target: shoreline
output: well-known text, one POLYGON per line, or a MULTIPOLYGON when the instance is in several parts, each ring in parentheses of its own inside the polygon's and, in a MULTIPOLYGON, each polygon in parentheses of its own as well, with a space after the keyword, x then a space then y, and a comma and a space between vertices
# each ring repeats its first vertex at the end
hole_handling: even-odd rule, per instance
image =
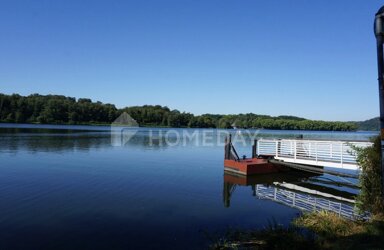
MULTIPOLYGON (((343 132, 347 133, 360 132, 364 132, 379 133, 379 131, 371 130, 313 130, 291 129, 290 130, 284 129, 277 129, 255 128, 241 128, 233 129, 229 128, 225 129, 226 128, 206 127, 178 127, 164 126, 160 126, 150 124, 146 125, 139 126, 139 128, 155 128, 178 129, 206 129, 231 130, 235 131, 250 130, 272 131, 276 132, 281 131, 298 131, 321 132, 337 132, 335 133, 343 132)), ((81 126, 102 127, 111 127, 111 123, 78 123, 74 124, 68 123, 20 123, 0 122, 0 127, 4 124, 23 126, 33 125, 38 126, 81 126)), ((13 127, 8 127, 11 128, 13 127)))

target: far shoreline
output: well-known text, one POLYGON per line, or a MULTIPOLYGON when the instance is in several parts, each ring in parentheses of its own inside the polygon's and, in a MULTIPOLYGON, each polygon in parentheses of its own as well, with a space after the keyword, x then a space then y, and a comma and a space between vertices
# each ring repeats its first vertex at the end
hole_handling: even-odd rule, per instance
MULTIPOLYGON (((276 129, 254 128, 218 128, 210 127, 212 128, 200 127, 180 127, 158 126, 145 125, 143 126, 139 126, 139 128, 150 128, 173 129, 196 129, 219 130, 227 130, 237 132, 235 131, 250 130, 273 131, 273 132, 286 131, 296 132, 300 131, 315 132, 341 133, 378 133, 381 131, 369 130, 351 130, 347 131, 339 130, 313 130, 291 129, 290 130, 284 129, 276 129)), ((62 128, 54 128, 57 126, 76 126, 80 127, 84 126, 97 128, 98 127, 111 127, 111 124, 107 123, 82 123, 78 124, 58 123, 20 123, 4 122, 0 122, 0 128, 35 128, 32 126, 41 126, 41 128, 47 127, 47 129, 64 129, 62 128), (2 126, 4 125, 10 125, 8 126, 2 126)))

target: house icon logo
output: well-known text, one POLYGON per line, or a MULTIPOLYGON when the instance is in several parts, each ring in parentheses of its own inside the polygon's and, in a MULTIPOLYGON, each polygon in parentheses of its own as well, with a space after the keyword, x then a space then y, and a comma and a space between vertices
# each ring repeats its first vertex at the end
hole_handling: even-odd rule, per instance
POLYGON ((112 123, 111 124, 111 145, 114 146, 123 146, 137 133, 139 126, 139 125, 128 113, 124 112, 112 123))

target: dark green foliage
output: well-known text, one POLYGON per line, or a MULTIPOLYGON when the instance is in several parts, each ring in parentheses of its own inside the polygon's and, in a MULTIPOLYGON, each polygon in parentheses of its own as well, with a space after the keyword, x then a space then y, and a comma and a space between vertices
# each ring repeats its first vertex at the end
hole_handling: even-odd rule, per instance
POLYGON ((211 242, 210 249, 218 249, 222 250, 227 249, 313 249, 383 249, 384 241, 384 222, 382 218, 373 219, 368 221, 355 221, 344 218, 335 213, 322 211, 318 212, 315 212, 303 214, 299 217, 293 220, 290 226, 284 227, 274 222, 274 224, 270 223, 266 228, 253 230, 228 230, 223 234, 210 234, 206 232, 204 233, 211 242))
POLYGON ((356 123, 358 127, 358 130, 369 131, 379 131, 380 129, 380 121, 379 117, 377 117, 365 121, 357 122, 356 123))
POLYGON ((0 122, 30 123, 69 124, 94 123, 110 123, 115 119, 119 113, 115 106, 110 104, 104 104, 100 102, 93 102, 89 99, 79 99, 78 101, 74 98, 57 95, 46 95, 46 96, 35 94, 27 96, 21 96, 16 94, 8 95, 0 94, 0 122))
POLYGON ((171 112, 169 108, 167 107, 163 107, 159 105, 154 106, 150 105, 145 105, 143 106, 134 106, 125 108, 120 111, 125 112, 126 112, 141 125, 146 125, 151 126, 149 125, 158 126, 168 126, 168 116, 169 116, 171 112))
POLYGON ((0 122, 29 123, 74 124, 108 124, 114 121, 122 112, 126 112, 130 115, 142 126, 186 127, 199 128, 230 128, 234 127, 241 128, 270 129, 303 130, 346 131, 355 130, 357 126, 353 123, 337 122, 315 121, 293 116, 283 116, 273 117, 265 115, 259 115, 251 113, 234 115, 205 114, 196 116, 190 113, 181 112, 177 110, 170 110, 167 106, 153 105, 136 106, 117 109, 113 104, 104 104, 100 102, 94 102, 90 99, 84 98, 75 99, 75 98, 58 95, 41 95, 35 94, 28 96, 22 96, 15 94, 9 95, 0 94, 0 122))
POLYGON ((381 178, 381 141, 380 137, 376 137, 373 142, 373 146, 365 148, 358 148, 354 147, 357 153, 357 163, 361 166, 362 170, 359 178, 360 178, 361 191, 357 198, 357 204, 358 208, 362 211, 369 211, 375 215, 383 213, 384 209, 384 205, 382 197, 381 178))
POLYGON ((228 229, 224 235, 216 235, 205 232, 205 235, 211 243, 208 248, 214 250, 237 249, 314 249, 321 249, 315 239, 315 235, 311 232, 303 233, 303 230, 293 225, 286 227, 281 226, 275 221, 269 223, 266 228, 258 230, 244 230, 228 229))

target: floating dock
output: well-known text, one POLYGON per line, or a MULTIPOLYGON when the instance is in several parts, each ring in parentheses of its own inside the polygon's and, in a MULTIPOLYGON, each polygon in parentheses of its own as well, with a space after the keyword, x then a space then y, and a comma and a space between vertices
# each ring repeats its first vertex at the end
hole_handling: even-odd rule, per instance
POLYGON ((282 171, 282 168, 269 162, 268 159, 258 158, 250 158, 246 159, 236 160, 229 159, 225 159, 224 162, 224 170, 239 174, 248 175, 261 174, 270 173, 274 173, 282 171))
POLYGON ((235 173, 235 174, 248 175, 263 174, 280 172, 286 170, 286 168, 282 166, 270 163, 267 157, 254 157, 254 155, 250 158, 245 158, 240 159, 231 141, 231 136, 226 140, 225 147, 224 170, 235 173))
POLYGON ((345 171, 334 171, 335 169, 348 170, 355 170, 359 169, 356 159, 356 155, 353 150, 353 146, 361 148, 369 147, 373 143, 366 141, 355 141, 351 142, 343 141, 336 141, 292 139, 279 139, 269 140, 263 139, 255 140, 253 145, 251 158, 239 157, 232 143, 231 134, 225 141, 224 169, 237 174, 246 175, 273 173, 294 169, 304 171, 315 173, 324 173, 341 176, 355 178, 357 177, 356 173, 345 173, 345 171), (324 166, 332 168, 333 170, 325 170, 324 166))

